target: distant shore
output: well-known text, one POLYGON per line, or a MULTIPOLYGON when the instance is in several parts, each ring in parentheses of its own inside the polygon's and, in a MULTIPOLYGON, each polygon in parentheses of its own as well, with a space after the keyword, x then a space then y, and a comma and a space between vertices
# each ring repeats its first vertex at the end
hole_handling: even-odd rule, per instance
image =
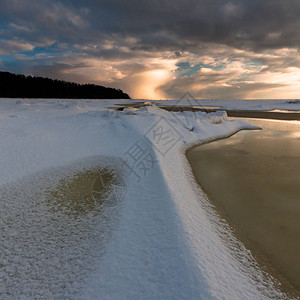
MULTIPOLYGON (((173 112, 192 111, 199 111, 208 113, 220 111, 226 111, 229 118, 230 117, 250 118, 263 119, 286 120, 296 121, 300 121, 300 112, 290 111, 275 111, 253 110, 231 110, 219 108, 214 108, 195 106, 183 106, 165 105, 161 105, 156 103, 157 106, 162 109, 173 112)), ((120 104, 118 110, 122 110, 125 108, 139 108, 144 106, 151 105, 151 102, 136 102, 134 103, 120 104)))
POLYGON ((253 118, 265 119, 286 120, 291 120, 300 121, 300 113, 294 112, 286 112, 270 111, 248 110, 232 110, 220 109, 213 109, 197 107, 181 106, 158 106, 161 108, 165 109, 169 111, 201 111, 209 113, 210 112, 222 111, 226 111, 229 118, 230 117, 253 118))

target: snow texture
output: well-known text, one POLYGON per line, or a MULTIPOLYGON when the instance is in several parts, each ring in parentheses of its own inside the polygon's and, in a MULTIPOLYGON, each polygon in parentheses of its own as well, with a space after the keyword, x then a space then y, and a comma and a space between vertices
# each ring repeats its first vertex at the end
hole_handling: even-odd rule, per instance
POLYGON ((106 109, 123 101, 68 100, 52 100, 2 99, 0 103, 0 187, 1 197, 0 228, 0 299, 50 299, 264 299, 284 299, 285 295, 278 290, 273 280, 258 268, 250 253, 232 235, 229 228, 217 216, 193 177, 184 152, 192 145, 228 136, 242 129, 253 129, 254 127, 239 120, 229 121, 225 112, 210 113, 194 112, 176 113, 164 111, 153 105, 134 110, 127 109, 122 112, 106 109), (112 209, 105 209, 99 215, 89 214, 77 218, 67 217, 59 213, 54 214, 47 208, 46 193, 63 178, 71 177, 79 171, 98 167, 104 167, 114 170, 126 181, 127 194, 119 206, 112 209), (137 153, 142 161, 138 162, 137 153))

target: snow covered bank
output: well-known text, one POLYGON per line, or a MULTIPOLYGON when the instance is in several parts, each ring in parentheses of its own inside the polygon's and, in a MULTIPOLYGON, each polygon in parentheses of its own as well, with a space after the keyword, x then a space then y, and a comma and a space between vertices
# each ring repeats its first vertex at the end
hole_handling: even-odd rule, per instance
MULTIPOLYGON (((69 277, 61 276, 64 265, 57 264, 52 270, 56 276, 41 272, 39 277, 27 280, 28 271, 43 265, 44 259, 55 259, 53 252, 50 258, 42 250, 30 260, 22 256, 27 250, 18 249, 19 238, 10 240, 12 251, 1 258, 0 265, 1 278, 0 295, 6 296, 22 295, 34 297, 41 295, 50 295, 54 298, 113 299, 250 299, 283 297, 255 266, 248 252, 239 245, 217 220, 210 209, 204 195, 195 182, 184 154, 186 149, 193 144, 227 136, 241 129, 253 127, 241 121, 227 121, 226 112, 207 114, 199 112, 173 113, 162 110, 154 106, 143 107, 135 111, 129 110, 122 112, 109 111, 104 107, 111 106, 111 101, 62 101, 50 100, 44 101, 25 100, 21 101, 3 100, 0 106, 1 149, 0 166, 0 184, 11 187, 16 182, 26 182, 26 178, 53 168, 62 167, 95 156, 108 156, 114 159, 115 169, 126 170, 127 195, 118 208, 118 226, 112 230, 111 237, 103 242, 104 251, 100 250, 93 244, 88 254, 95 257, 93 269, 84 258, 80 266, 86 276, 70 276, 78 271, 78 265, 68 264, 69 277), (8 265, 17 272, 19 279, 7 286, 5 269, 8 265), (59 285, 48 284, 52 279, 59 280, 59 285), (27 282, 26 287, 22 286, 22 282, 27 282)), ((47 239, 51 228, 47 227, 46 221, 36 231, 26 230, 22 233, 28 240, 47 239)), ((22 197, 15 197, 13 202, 5 202, 8 211, 14 211, 14 218, 30 218, 22 212, 22 197)), ((1 248, 8 248, 3 236, 11 236, 16 228, 2 221, 1 248)), ((92 229, 94 242, 103 237, 96 233, 103 231, 103 222, 94 220, 92 229)), ((76 234, 72 233, 67 243, 76 245, 76 234)), ((59 252, 60 258, 68 260, 70 253, 59 252)), ((42 217, 47 219, 47 212, 43 210, 42 217)), ((74 251, 80 251, 75 245, 74 251)))

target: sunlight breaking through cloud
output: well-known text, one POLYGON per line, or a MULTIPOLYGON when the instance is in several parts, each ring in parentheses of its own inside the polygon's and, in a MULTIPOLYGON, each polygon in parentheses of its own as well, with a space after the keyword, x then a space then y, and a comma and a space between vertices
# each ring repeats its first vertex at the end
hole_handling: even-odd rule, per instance
POLYGON ((141 0, 137 6, 117 0, 85 1, 31 1, 29 6, 28 0, 14 1, 3 0, 0 4, 0 62, 1 70, 73 81, 81 83, 93 83, 123 89, 135 98, 164 99, 179 98, 188 89, 196 98, 241 98, 299 98, 300 62, 299 46, 300 46, 299 20, 300 8, 299 2, 290 0, 256 1, 251 0, 217 2, 204 0, 174 1, 167 0, 163 2, 141 0))

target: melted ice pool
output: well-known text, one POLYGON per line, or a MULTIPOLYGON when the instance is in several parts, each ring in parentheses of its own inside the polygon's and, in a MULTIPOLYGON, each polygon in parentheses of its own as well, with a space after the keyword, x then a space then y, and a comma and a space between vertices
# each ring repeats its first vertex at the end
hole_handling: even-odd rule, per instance
POLYGON ((246 120, 264 129, 257 131, 243 131, 238 133, 230 138, 195 147, 187 153, 195 175, 202 188, 216 207, 230 224, 235 228, 241 240, 258 256, 263 256, 281 276, 285 278, 300 291, 300 122, 290 122, 259 120, 246 120))
POLYGON ((58 167, 27 176, 16 182, 0 187, 0 205, 0 299, 17 299, 21 298, 38 299, 43 298, 56 299, 74 298, 80 292, 89 273, 93 271, 95 264, 104 253, 105 246, 118 222, 119 211, 126 194, 125 182, 116 166, 118 161, 114 158, 105 158, 97 156, 76 161, 63 167, 58 167))

